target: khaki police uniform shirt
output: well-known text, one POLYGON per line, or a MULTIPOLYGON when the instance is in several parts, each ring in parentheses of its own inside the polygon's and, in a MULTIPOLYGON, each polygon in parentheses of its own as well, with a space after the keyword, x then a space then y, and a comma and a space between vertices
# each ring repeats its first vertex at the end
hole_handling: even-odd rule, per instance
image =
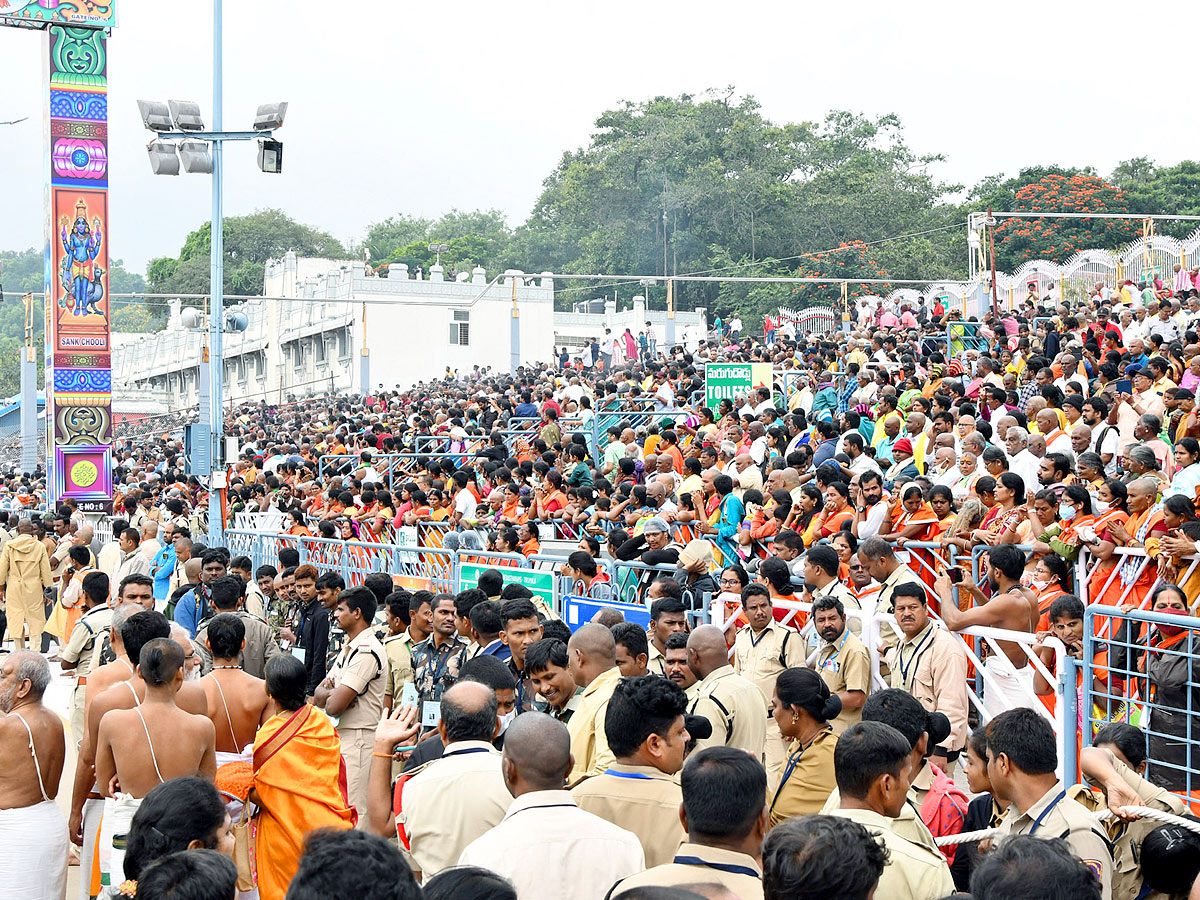
MULTIPOLYGON (((1138 860, 1138 849, 1148 833, 1163 823, 1153 819, 1146 818, 1124 823, 1111 819, 1107 821, 1107 832, 1113 844, 1113 858, 1112 893, 1114 900, 1136 900, 1142 888, 1142 874, 1138 860)), ((1183 802, 1172 793, 1151 783, 1119 760, 1109 751, 1105 750, 1110 763, 1120 778, 1139 796, 1142 805, 1176 815, 1184 815, 1187 811, 1183 802)))
POLYGON ((901 584, 923 584, 908 564, 899 563, 897 567, 880 585, 880 590, 876 599, 876 615, 884 617, 879 623, 879 637, 883 644, 891 646, 904 638, 891 617, 894 609, 893 590, 901 584))
POLYGON ((919 700, 928 711, 942 712, 949 720, 952 732, 943 745, 949 750, 962 750, 966 745, 968 708, 967 689, 967 657, 956 638, 930 620, 924 628, 910 639, 901 635, 901 642, 890 650, 887 657, 892 687, 906 690, 919 700))
POLYGON ((652 767, 630 765, 614 762, 601 774, 590 777, 574 787, 571 792, 579 808, 605 819, 637 835, 644 849, 647 868, 672 862, 685 836, 679 817, 682 796, 680 786, 668 775, 652 767))
POLYGON ((766 709, 770 709, 776 680, 780 672, 787 668, 803 666, 805 662, 804 641, 792 628, 781 624, 772 618, 762 632, 755 634, 750 626, 744 627, 735 638, 733 667, 735 672, 749 679, 760 689, 766 702, 766 709))
POLYGON ((676 886, 701 883, 719 883, 741 900, 760 900, 764 897, 760 865, 750 856, 734 851, 691 843, 682 843, 673 862, 649 868, 645 871, 622 880, 612 893, 614 900, 632 888, 648 886, 676 886))
POLYGON ((76 623, 60 658, 67 662, 77 662, 75 672, 79 678, 85 679, 93 668, 95 659, 104 637, 111 625, 113 610, 104 603, 85 612, 76 623))
MULTIPOLYGON (((940 855, 935 839, 929 829, 920 816, 920 807, 917 801, 917 794, 910 787, 906 802, 897 817, 890 820, 893 831, 908 842, 922 846, 940 855)), ((819 813, 825 815, 831 814, 840 808, 840 793, 835 786, 819 813)))
POLYGON ((567 724, 571 739, 570 746, 574 761, 574 766, 568 778, 568 784, 572 784, 587 776, 601 773, 616 759, 608 745, 605 730, 605 721, 608 705, 616 685, 621 677, 620 670, 615 666, 598 675, 579 695, 579 705, 567 724))
POLYGON ((713 729, 710 738, 696 741, 696 749, 712 746, 730 746, 745 750, 761 761, 764 755, 767 721, 767 714, 761 691, 753 681, 736 673, 730 665, 716 669, 695 685, 695 694, 689 712, 709 719, 713 729))
MULTIPOLYGON (((860 639, 847 627, 839 638, 833 642, 822 641, 813 665, 833 694, 847 691, 860 691, 869 696, 872 683, 870 653, 860 639)), ((861 721, 861 708, 850 710, 845 708, 831 723, 835 732, 839 734, 851 725, 861 721)))
POLYGON ((648 641, 648 650, 647 673, 665 677, 665 656, 655 645, 652 641, 648 641))
POLYGON ((385 684, 385 695, 396 700, 401 694, 405 683, 413 681, 413 671, 411 657, 411 648, 414 640, 406 628, 402 633, 386 637, 382 642, 388 664, 388 672, 385 684))
POLYGON ((828 796, 829 784, 835 783, 834 754, 837 743, 837 736, 832 729, 820 731, 805 749, 797 742, 793 742, 789 748, 787 761, 782 771, 783 778, 770 798, 769 809, 770 823, 772 827, 787 819, 799 816, 819 813, 828 796))
POLYGON ((1101 883, 1103 900, 1111 900, 1113 862, 1100 822, 1083 805, 1067 798, 1062 782, 1056 784, 1024 813, 1019 813, 1015 805, 1011 806, 1000 825, 1000 831, 1009 834, 1031 834, 1045 839, 1060 838, 1065 840, 1072 853, 1088 867, 1101 883))
MULTIPOLYGON (((813 592, 814 601, 826 597, 833 597, 841 602, 845 610, 862 611, 862 605, 858 599, 840 580, 834 578, 826 585, 813 592)), ((858 618, 847 614, 847 628, 856 635, 860 634, 862 629, 862 621, 858 618)))
POLYGON ((513 799, 505 785, 501 771, 501 754, 489 742, 459 741, 448 745, 440 758, 419 767, 402 787, 401 810, 396 822, 404 828, 410 843, 410 853, 426 880, 442 870, 456 865, 460 855, 467 845, 502 821, 513 799))
POLYGON ((384 690, 387 674, 386 652, 369 627, 344 644, 331 674, 335 686, 345 685, 357 692, 357 696, 338 717, 338 730, 357 728, 376 728, 382 715, 384 690))
MULTIPOLYGON (((265 665, 267 661, 282 652, 276 639, 274 631, 265 621, 243 609, 239 609, 233 614, 243 621, 245 632, 245 646, 240 653, 238 661, 246 673, 261 679, 265 677, 265 665)), ((201 673, 206 674, 212 670, 213 660, 211 653, 206 644, 209 619, 198 631, 193 643, 201 662, 201 673)))
POLYGON ((832 815, 858 822, 874 835, 881 838, 889 853, 889 858, 875 891, 875 896, 889 900, 933 900, 955 893, 955 887, 946 861, 938 851, 909 841, 900 836, 893 827, 894 821, 872 810, 838 809, 831 811, 832 815))

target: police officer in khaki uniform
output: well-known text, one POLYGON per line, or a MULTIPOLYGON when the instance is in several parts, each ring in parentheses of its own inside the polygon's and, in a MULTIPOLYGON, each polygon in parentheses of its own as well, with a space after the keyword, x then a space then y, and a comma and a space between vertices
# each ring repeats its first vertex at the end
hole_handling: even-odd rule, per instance
POLYGON ((769 786, 773 788, 778 781, 786 753, 778 726, 769 711, 777 677, 785 668, 798 667, 805 665, 804 640, 791 628, 781 624, 774 619, 769 591, 764 584, 752 583, 742 590, 742 607, 750 623, 735 636, 733 671, 752 680, 762 693, 767 716, 765 747, 765 762, 769 786))
POLYGON ((812 610, 813 629, 822 640, 812 665, 832 692, 838 695, 842 703, 842 712, 830 723, 835 734, 840 734, 849 726, 861 720, 861 709, 870 693, 872 684, 872 672, 869 652, 865 646, 849 628, 842 603, 831 595, 815 600, 812 610))
MULTIPOLYGON (((1140 745, 1145 735, 1130 725, 1118 724, 1106 726, 1097 737, 1097 745, 1081 749, 1080 761, 1083 777, 1103 791, 1102 802, 1106 801, 1109 808, 1132 805, 1151 807, 1180 817, 1188 811, 1182 801, 1172 793, 1151 783, 1117 756, 1116 743, 1106 743, 1105 739, 1116 729, 1127 730, 1140 745)), ((1137 850, 1148 833, 1161 824, 1158 820, 1142 818, 1127 822, 1114 818, 1107 821, 1107 832, 1113 847, 1112 893, 1115 900, 1136 900, 1142 890, 1143 880, 1137 850)))
POLYGON ((621 680, 615 688, 606 713, 605 728, 615 759, 603 773, 587 778, 571 790, 578 807, 633 832, 641 840, 648 868, 672 862, 685 836, 678 814, 683 794, 673 777, 682 767, 689 735, 685 725, 687 699, 682 689, 665 678, 649 675, 621 680))
POLYGON ((367 798, 375 728, 382 715, 387 669, 386 653, 371 627, 376 605, 375 595, 363 586, 340 591, 334 613, 346 637, 332 671, 314 692, 313 703, 334 718, 347 768, 347 791, 350 804, 360 811, 359 827, 366 828, 367 798))
POLYGON ((894 829, 894 820, 907 807, 911 746, 907 738, 891 726, 881 722, 863 721, 848 728, 839 738, 834 755, 835 773, 841 805, 828 813, 857 822, 882 841, 889 852, 889 859, 875 891, 876 897, 903 900, 922 900, 954 894, 955 887, 945 859, 936 849, 906 840, 894 829))
POLYGON ((389 630, 394 632, 382 640, 388 663, 388 674, 385 686, 385 708, 390 709, 397 706, 405 684, 414 681, 414 671, 412 663, 412 651, 415 646, 428 638, 431 613, 429 598, 424 595, 417 596, 403 591, 389 599, 387 614, 389 630), (404 606, 405 616, 400 615, 400 606, 404 606))
POLYGON ((496 692, 482 683, 464 680, 448 688, 441 698, 438 731, 445 748, 440 758, 414 769, 403 786, 397 823, 404 828, 413 862, 426 880, 449 867, 455 866, 465 846, 502 821, 513 799, 501 773, 501 755, 491 743, 499 731, 496 692))
POLYGON ((716 625, 703 625, 694 630, 688 638, 687 647, 688 666, 699 680, 693 688, 693 700, 689 713, 706 717, 714 730, 709 738, 697 741, 697 748, 726 745, 744 750, 762 762, 764 756, 767 721, 768 716, 762 693, 753 681, 735 672, 729 663, 723 630, 716 625))
MULTIPOLYGON (((829 597, 841 601, 844 609, 861 611, 863 605, 839 578, 841 561, 836 551, 829 545, 817 545, 809 550, 804 559, 804 583, 813 585, 815 589, 812 593, 814 601, 829 597)), ((851 617, 848 622, 848 629, 857 636, 861 633, 862 619, 851 617)))
POLYGON ((717 882, 741 900, 763 900, 760 859, 762 843, 767 829, 765 773, 761 764, 739 749, 731 747, 710 747, 690 754, 681 773, 682 815, 688 829, 687 840, 679 847, 672 860, 622 880, 613 890, 611 896, 618 899, 631 888, 649 886, 671 886, 717 882), (723 835, 718 842, 707 835, 723 835))
POLYGON ((107 633, 111 625, 113 611, 107 604, 109 589, 109 578, 104 572, 93 571, 84 576, 82 584, 81 602, 86 610, 77 621, 65 647, 60 655, 61 665, 64 671, 75 670, 77 677, 76 686, 72 693, 71 712, 71 731, 77 749, 83 737, 86 688, 89 673, 93 670, 102 639, 107 633))
MULTIPOLYGON (((880 590, 877 596, 875 613, 880 616, 889 616, 894 608, 894 594, 897 587, 904 584, 923 585, 911 567, 897 559, 891 545, 877 536, 863 541, 859 548, 858 555, 871 577, 880 583, 880 590)), ((890 646, 896 643, 899 638, 891 621, 885 618, 880 624, 880 638, 883 644, 890 646)))
POLYGON ((968 708, 967 689, 967 657, 957 638, 946 629, 937 627, 930 618, 924 588, 918 584, 898 585, 894 594, 895 616, 901 632, 901 641, 887 653, 892 687, 903 689, 917 698, 929 712, 942 712, 950 722, 951 732, 946 741, 932 751, 933 762, 947 772, 966 744, 968 708))
POLYGON ((1027 834, 1047 839, 1060 838, 1066 841, 1072 853, 1090 869, 1101 885, 1103 900, 1111 900, 1113 862, 1107 838, 1098 821, 1083 805, 1067 797, 1067 789, 1055 774, 1057 759, 1056 739, 1051 725, 1035 710, 1018 708, 1001 713, 987 724, 987 768, 994 794, 998 799, 1009 801, 1010 807, 999 828, 1007 834, 1027 834))

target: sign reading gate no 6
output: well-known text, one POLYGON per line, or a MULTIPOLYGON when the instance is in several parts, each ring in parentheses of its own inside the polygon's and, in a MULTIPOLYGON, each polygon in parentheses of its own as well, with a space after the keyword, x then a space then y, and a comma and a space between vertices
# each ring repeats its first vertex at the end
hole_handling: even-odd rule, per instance
POLYGON ((544 599, 549 607, 554 609, 554 587, 555 577, 553 572, 507 566, 492 566, 468 563, 463 563, 460 567, 459 591, 477 587, 479 576, 487 570, 493 568, 502 574, 504 584, 519 584, 525 586, 536 596, 544 599))
POLYGON ((736 403, 736 398, 760 387, 772 388, 772 368, 770 363, 706 363, 705 368, 705 405, 711 409, 716 410, 720 401, 726 399, 736 403))

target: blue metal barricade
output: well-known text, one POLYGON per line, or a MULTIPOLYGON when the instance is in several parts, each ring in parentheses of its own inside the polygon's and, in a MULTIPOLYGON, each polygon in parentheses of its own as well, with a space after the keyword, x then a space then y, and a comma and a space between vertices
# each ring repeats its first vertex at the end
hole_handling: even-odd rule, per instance
POLYGON ((1186 608, 1175 614, 1161 611, 1116 609, 1106 604, 1091 604, 1085 609, 1084 638, 1079 691, 1082 701, 1082 746, 1090 746, 1097 730, 1110 722, 1125 722, 1143 731, 1148 765, 1146 776, 1153 782, 1177 794, 1196 811, 1200 805, 1200 749, 1200 726, 1195 723, 1200 707, 1200 624, 1186 608), (1107 641, 1096 637, 1098 617, 1109 621, 1114 628, 1107 641))

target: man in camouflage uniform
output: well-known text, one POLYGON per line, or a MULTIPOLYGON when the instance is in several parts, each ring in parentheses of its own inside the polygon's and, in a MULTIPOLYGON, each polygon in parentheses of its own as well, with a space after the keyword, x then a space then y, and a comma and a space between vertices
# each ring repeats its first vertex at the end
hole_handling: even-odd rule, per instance
MULTIPOLYGON (((460 668, 467 660, 467 643, 456 633, 454 596, 442 594, 435 597, 433 603, 433 630, 427 638, 414 646, 411 652, 411 661, 415 686, 423 707, 428 703, 438 703, 445 689, 454 684, 458 680, 460 668)), ((422 722, 426 724, 424 717, 422 709, 422 722)))

